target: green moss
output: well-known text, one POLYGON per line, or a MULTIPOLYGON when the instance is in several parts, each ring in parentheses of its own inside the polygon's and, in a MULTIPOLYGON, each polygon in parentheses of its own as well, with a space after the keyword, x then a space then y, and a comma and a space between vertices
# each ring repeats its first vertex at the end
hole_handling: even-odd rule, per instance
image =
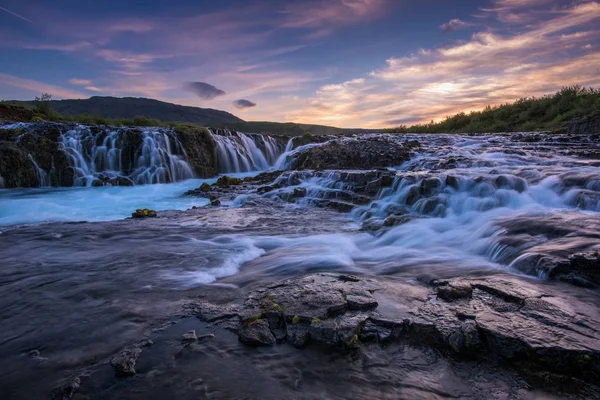
POLYGON ((215 185, 219 187, 226 188, 230 186, 233 186, 242 184, 243 182, 241 179, 237 178, 231 177, 224 175, 219 178, 215 184, 215 185))
POLYGON ((587 361, 591 360, 591 357, 587 354, 586 353, 583 357, 584 360, 587 361))
POLYGON ((312 321, 310 322, 314 324, 322 322, 321 321, 321 319, 317 317, 313 317, 312 321))
POLYGON ((297 315, 295 315, 292 319, 292 324, 294 324, 295 325, 300 323, 300 321, 301 321, 299 316, 297 315))
POLYGON ((244 320, 242 324, 246 327, 254 323, 263 318, 263 316, 262 312, 258 314, 250 317, 244 320))
POLYGON ((349 347, 353 347, 357 346, 359 342, 359 338, 357 334, 354 334, 351 339, 345 344, 349 347))
POLYGON ((200 191, 205 192, 209 192, 211 189, 211 187, 208 183, 204 182, 200 187, 200 191))
POLYGON ((157 212, 154 210, 149 209, 145 208, 146 209, 137 209, 132 215, 133 218, 148 218, 148 217, 152 218, 157 217, 157 212))

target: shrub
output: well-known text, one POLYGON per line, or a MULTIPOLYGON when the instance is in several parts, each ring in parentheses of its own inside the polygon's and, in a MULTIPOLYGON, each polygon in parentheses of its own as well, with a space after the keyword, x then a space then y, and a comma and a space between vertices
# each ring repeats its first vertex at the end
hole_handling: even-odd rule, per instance
POLYGON ((41 113, 45 115, 50 116, 53 112, 51 104, 52 99, 52 95, 48 93, 42 93, 40 97, 36 96, 34 102, 36 110, 41 113))

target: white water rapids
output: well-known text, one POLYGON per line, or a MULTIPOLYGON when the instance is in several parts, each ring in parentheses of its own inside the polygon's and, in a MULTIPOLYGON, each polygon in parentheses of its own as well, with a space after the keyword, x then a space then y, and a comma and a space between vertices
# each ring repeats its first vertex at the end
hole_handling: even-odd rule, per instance
MULTIPOLYGON (((549 140, 532 143, 515 139, 511 136, 473 136, 428 135, 409 137, 423 144, 414 157, 403 165, 394 166, 395 176, 392 186, 381 190, 369 204, 357 206, 349 215, 341 233, 321 232, 326 223, 320 216, 311 219, 296 216, 301 211, 311 213, 310 209, 324 199, 346 199, 348 184, 340 179, 340 172, 290 172, 277 179, 282 187, 261 196, 250 193, 224 204, 229 207, 241 207, 254 199, 263 197, 275 202, 275 209, 244 207, 234 223, 226 219, 214 222, 218 237, 200 237, 186 231, 188 251, 219 252, 219 262, 165 271, 159 274, 184 287, 209 283, 229 275, 236 275, 241 269, 275 275, 317 270, 341 270, 377 274, 390 274, 414 268, 506 268, 512 265, 532 275, 544 276, 543 263, 551 253, 567 255, 582 249, 599 248, 597 234, 600 223, 600 170, 595 159, 577 157, 574 153, 597 143, 567 143, 549 140), (389 218, 399 218, 402 223, 374 232, 358 232, 359 227, 383 222, 389 218), (248 234, 247 230, 263 211, 268 211, 268 219, 261 231, 248 234), (287 224, 299 224, 314 234, 289 236, 287 224), (283 200, 299 187, 307 189, 305 197, 296 199, 292 205, 283 200), (567 227, 563 236, 556 234, 557 227, 567 227)), ((0 223, 4 225, 50 221, 102 221, 123 218, 136 208, 183 209, 208 203, 205 199, 179 197, 187 190, 198 186, 202 181, 186 181, 175 184, 142 186, 130 188, 99 188, 46 191, 4 191, 0 196, 0 223)), ((268 168, 268 164, 283 168, 297 152, 290 144, 277 162, 275 150, 263 153, 266 162, 255 167, 268 168)), ((223 146, 237 149, 237 160, 241 161, 254 151, 244 138, 236 145, 231 144, 229 136, 223 136, 223 146)), ((251 163, 242 162, 235 166, 232 149, 228 164, 233 169, 255 168, 251 163)), ((181 223, 186 228, 203 225, 186 220, 181 223)), ((261 160, 257 153, 250 159, 261 160)), ((340 215, 332 212, 324 216, 340 215)))

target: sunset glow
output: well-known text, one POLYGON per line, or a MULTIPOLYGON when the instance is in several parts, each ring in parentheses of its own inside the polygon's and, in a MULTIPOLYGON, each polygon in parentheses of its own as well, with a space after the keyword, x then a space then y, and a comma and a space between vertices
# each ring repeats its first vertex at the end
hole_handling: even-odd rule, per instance
POLYGON ((419 2, 389 0, 225 1, 181 1, 172 6, 157 2, 104 2, 102 6, 66 0, 25 2, 8 0, 0 8, 0 43, 4 55, 0 61, 0 98, 28 100, 45 91, 57 98, 86 98, 92 96, 123 96, 148 97, 184 105, 223 109, 248 120, 289 121, 351 127, 377 128, 439 119, 446 115, 515 100, 520 97, 551 93, 565 85, 600 86, 600 3, 596 1, 524 0, 471 0, 458 3, 439 0, 419 2), (216 90, 215 95, 191 90, 189 83, 204 83, 216 90))

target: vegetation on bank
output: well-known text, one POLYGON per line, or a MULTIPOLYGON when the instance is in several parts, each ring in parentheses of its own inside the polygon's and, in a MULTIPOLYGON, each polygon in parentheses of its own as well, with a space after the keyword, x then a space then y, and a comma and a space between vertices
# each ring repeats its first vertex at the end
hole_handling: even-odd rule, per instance
POLYGON ((394 133, 472 133, 546 131, 561 133, 566 132, 568 120, 592 114, 600 109, 600 90, 582 87, 576 85, 563 88, 555 94, 538 97, 530 97, 522 98, 514 102, 492 107, 488 106, 482 111, 464 112, 451 116, 438 123, 433 122, 409 126, 403 125, 383 131, 394 133))

